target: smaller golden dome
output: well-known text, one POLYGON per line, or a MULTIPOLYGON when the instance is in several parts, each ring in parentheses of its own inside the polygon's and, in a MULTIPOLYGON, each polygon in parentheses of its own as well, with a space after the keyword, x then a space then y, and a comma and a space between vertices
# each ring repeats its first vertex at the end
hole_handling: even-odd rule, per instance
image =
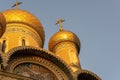
POLYGON ((53 51, 53 48, 59 43, 64 41, 68 41, 72 42, 76 44, 78 48, 78 53, 80 49, 80 41, 78 37, 77 38, 76 34, 73 33, 73 32, 65 30, 62 30, 56 33, 50 38, 48 46, 50 51, 53 51))
POLYGON ((0 14, 0 38, 2 36, 5 31, 6 27, 6 21, 4 16, 1 12, 0 14))

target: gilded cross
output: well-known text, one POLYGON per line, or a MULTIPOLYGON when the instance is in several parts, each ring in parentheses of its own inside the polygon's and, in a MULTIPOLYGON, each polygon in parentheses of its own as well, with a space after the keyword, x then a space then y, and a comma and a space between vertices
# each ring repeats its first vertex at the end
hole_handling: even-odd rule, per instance
POLYGON ((64 21, 63 19, 58 19, 56 23, 56 26, 58 23, 60 27, 60 31, 64 30, 63 29, 62 24, 64 21))
POLYGON ((16 7, 16 9, 18 9, 18 5, 22 4, 22 2, 16 2, 15 5, 14 3, 12 7, 16 7))

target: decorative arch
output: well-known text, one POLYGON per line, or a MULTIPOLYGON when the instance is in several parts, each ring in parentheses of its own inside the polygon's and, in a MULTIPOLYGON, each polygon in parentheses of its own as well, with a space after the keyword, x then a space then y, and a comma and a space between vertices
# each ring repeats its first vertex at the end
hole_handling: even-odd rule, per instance
MULTIPOLYGON (((44 62, 44 64, 46 64, 46 65, 50 67, 51 66, 55 65, 56 66, 62 71, 64 72, 67 77, 68 75, 69 80, 74 80, 73 78, 72 71, 68 65, 63 61, 61 59, 54 55, 54 53, 48 51, 41 48, 37 48, 28 46, 21 46, 23 47, 19 46, 21 47, 17 47, 9 51, 7 54, 10 54, 7 56, 8 62, 7 60, 8 66, 7 65, 5 69, 7 70, 5 71, 10 71, 9 68, 10 70, 12 65, 12 67, 15 66, 16 66, 22 63, 30 62, 28 61, 31 60, 31 59, 34 60, 38 59, 39 62, 39 60, 41 61, 40 63, 44 62), (48 64, 45 63, 50 63, 48 64), (39 59, 41 59, 43 60, 41 60, 39 59), (29 60, 28 59, 29 57, 29 60), (45 62, 44 61, 45 59, 45 62), (17 61, 19 62, 16 62, 17 61), (49 62, 46 62, 47 61, 49 62)), ((55 69, 54 67, 53 71, 55 69)), ((57 72, 57 69, 56 70, 57 72)))
POLYGON ((78 75, 77 79, 80 80, 102 80, 102 79, 92 72, 87 70, 84 70, 80 71, 80 73, 78 75))

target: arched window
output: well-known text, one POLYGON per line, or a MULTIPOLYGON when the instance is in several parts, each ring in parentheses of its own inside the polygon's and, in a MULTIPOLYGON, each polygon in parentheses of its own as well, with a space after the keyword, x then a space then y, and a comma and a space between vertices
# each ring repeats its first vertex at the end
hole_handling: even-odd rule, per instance
POLYGON ((2 52, 5 52, 6 44, 6 40, 3 40, 2 45, 2 52))
POLYGON ((25 46, 25 39, 22 39, 22 46, 25 46))

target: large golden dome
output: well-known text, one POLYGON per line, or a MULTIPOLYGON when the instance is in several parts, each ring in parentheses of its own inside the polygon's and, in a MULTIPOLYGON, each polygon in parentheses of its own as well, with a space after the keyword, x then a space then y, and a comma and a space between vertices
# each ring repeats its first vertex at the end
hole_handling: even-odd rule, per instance
MULTIPOLYGON (((60 30, 62 31, 59 31, 52 36, 49 41, 49 50, 52 51, 53 51, 53 48, 59 43, 65 41, 69 41, 75 43, 77 45, 78 49, 80 49, 80 41, 78 37, 77 38, 76 34, 73 33, 73 32, 65 30, 60 30)), ((79 50, 77 51, 79 52, 79 50)))
POLYGON ((18 9, 9 9, 11 10, 7 10, 2 12, 4 15, 6 19, 6 22, 9 23, 13 22, 17 22, 29 25, 31 27, 37 31, 37 32, 40 36, 44 44, 44 41, 45 35, 43 27, 39 20, 32 14, 31 13, 24 10, 18 9))
POLYGON ((1 12, 0 14, 0 38, 2 36, 5 31, 6 25, 6 21, 4 16, 1 12))

